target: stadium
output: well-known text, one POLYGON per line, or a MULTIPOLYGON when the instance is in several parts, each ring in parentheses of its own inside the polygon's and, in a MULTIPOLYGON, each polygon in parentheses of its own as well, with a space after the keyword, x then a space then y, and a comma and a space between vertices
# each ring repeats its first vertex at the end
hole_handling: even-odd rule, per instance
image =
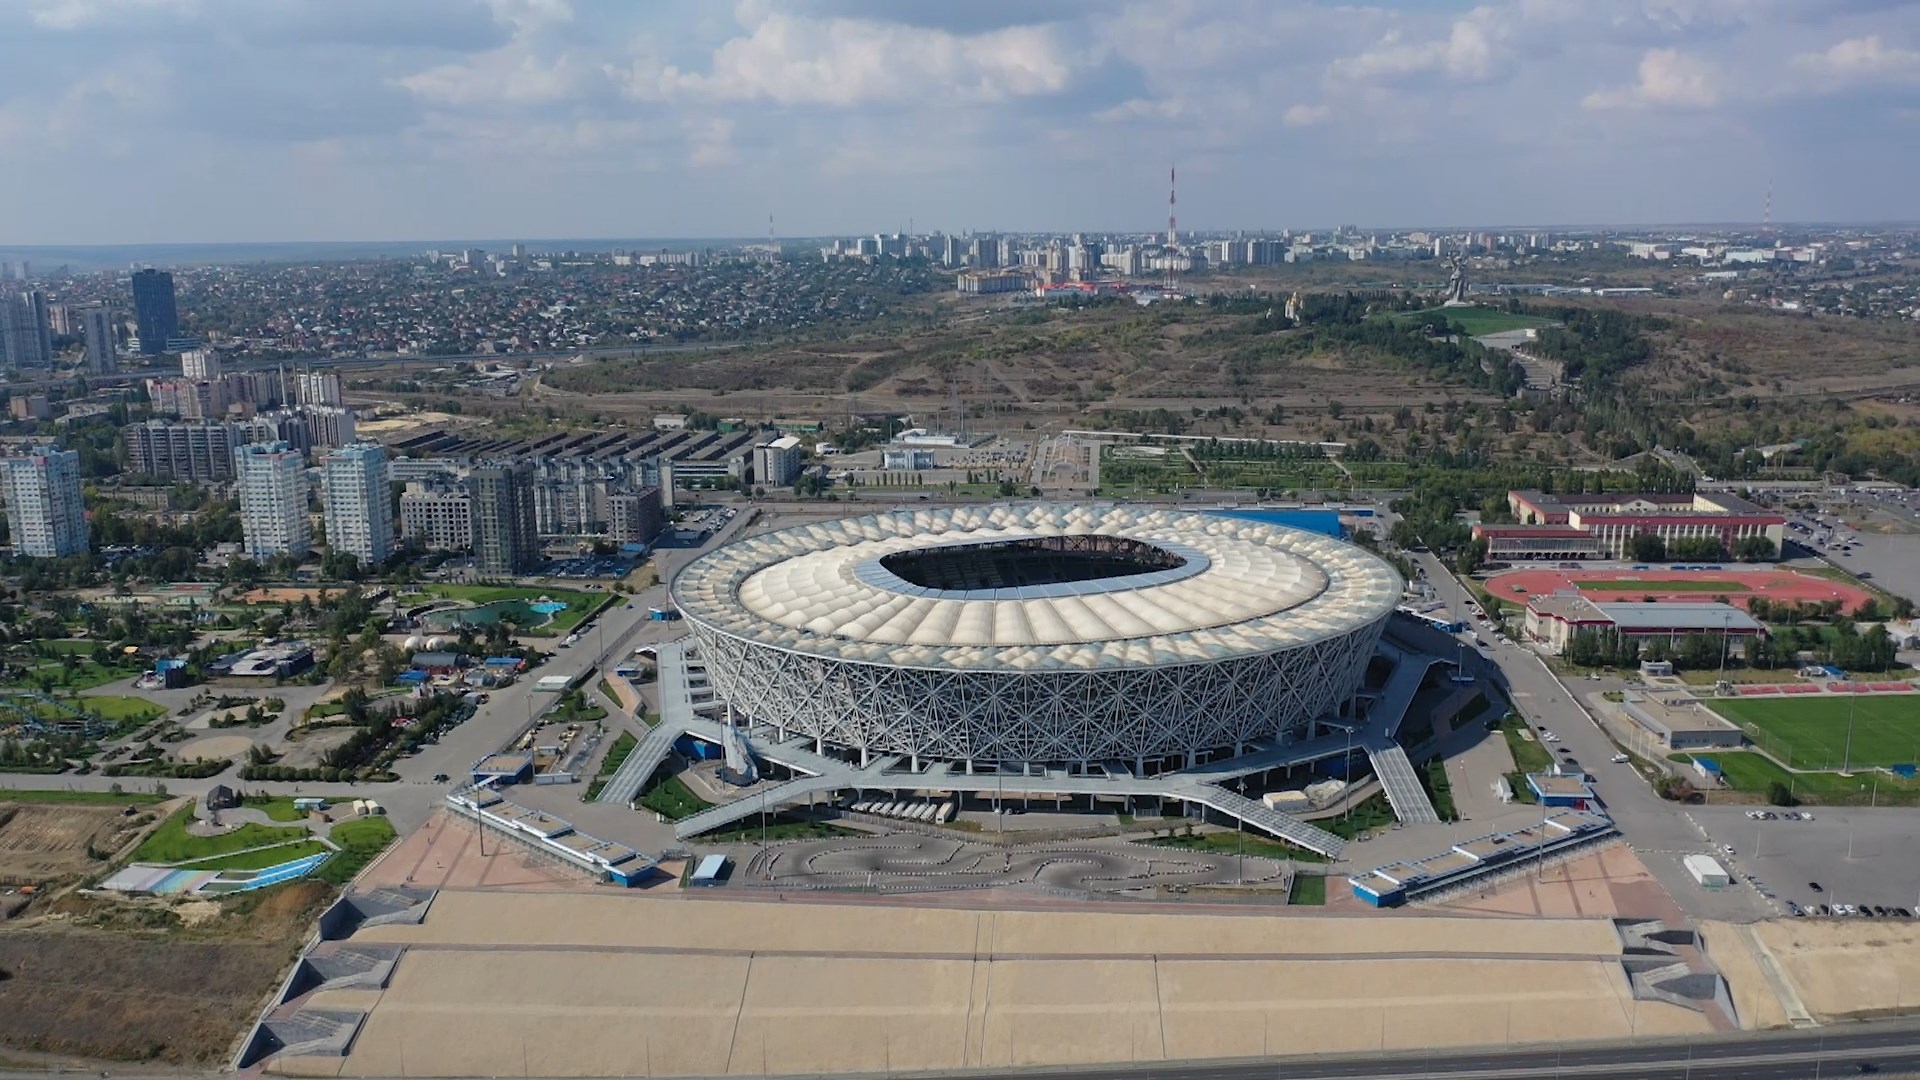
POLYGON ((1239 753, 1252 740, 1288 739, 1339 708, 1357 689, 1403 584, 1386 561, 1345 542, 1301 530, 1211 514, 1125 506, 1040 504, 903 511, 787 528, 736 541, 689 564, 672 583, 673 600, 687 620, 719 697, 753 723, 864 767, 879 755, 962 764, 1036 763, 1072 769, 1118 761, 1142 777, 1239 753))

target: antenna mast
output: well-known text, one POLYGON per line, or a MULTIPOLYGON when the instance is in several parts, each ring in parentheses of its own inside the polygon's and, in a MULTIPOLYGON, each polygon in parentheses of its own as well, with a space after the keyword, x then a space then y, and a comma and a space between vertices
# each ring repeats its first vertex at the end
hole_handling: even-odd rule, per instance
POLYGON ((1170 295, 1176 291, 1176 262, 1178 246, 1176 208, 1177 178, 1177 164, 1170 167, 1167 237, 1165 247, 1165 274, 1164 289, 1170 295))

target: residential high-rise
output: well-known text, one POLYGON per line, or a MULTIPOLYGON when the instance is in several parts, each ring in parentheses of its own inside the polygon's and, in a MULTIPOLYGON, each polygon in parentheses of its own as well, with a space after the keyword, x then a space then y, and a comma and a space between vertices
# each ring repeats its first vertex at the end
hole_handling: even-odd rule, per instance
POLYGON ((246 555, 258 562, 284 555, 305 556, 311 548, 311 524, 308 514, 304 456, 283 442, 248 444, 235 450, 234 461, 246 555))
POLYGON ((104 307, 91 307, 82 310, 81 323, 85 338, 87 366, 88 370, 95 373, 112 373, 118 371, 117 346, 117 320, 112 310, 104 307))
POLYGON ((50 445, 28 447, 16 455, 0 458, 0 494, 4 495, 13 551, 16 556, 49 558, 81 554, 88 549, 88 532, 82 499, 79 454, 50 445))
POLYGON ((190 349, 181 353, 182 377, 191 380, 220 380, 223 374, 221 357, 212 349, 190 349))
POLYGON ((44 368, 52 366, 53 356, 45 295, 37 290, 28 289, 9 292, 0 297, 0 354, 9 368, 44 368))
POLYGON ((323 501, 328 543, 332 550, 354 555, 365 568, 382 566, 392 554, 394 544, 393 511, 389 464, 384 446, 367 441, 342 447, 322 458, 323 501))
POLYGON ((520 574, 535 571, 542 563, 537 530, 533 471, 528 465, 516 464, 475 468, 468 476, 468 488, 472 498, 472 525, 476 569, 483 573, 520 574))
POLYGON ((608 539, 616 543, 651 544, 665 528, 665 519, 659 488, 652 486, 646 486, 633 491, 616 492, 608 494, 608 539))
POLYGON ((409 544, 429 550, 465 551, 473 546, 472 498, 464 489, 441 487, 417 481, 409 483, 400 500, 401 528, 403 538, 409 544))
POLYGON ((144 475, 193 483, 216 483, 234 479, 234 449, 241 444, 240 427, 218 420, 165 421, 156 419, 122 428, 127 451, 129 471, 144 475))
POLYGON ((294 391, 297 404, 304 406, 338 406, 342 403, 340 378, 337 372, 305 370, 296 372, 294 379, 294 391))
POLYGON ((132 292, 137 331, 141 353, 151 356, 165 353, 168 342, 178 336, 178 317, 173 276, 169 273, 152 269, 136 271, 132 276, 132 292))

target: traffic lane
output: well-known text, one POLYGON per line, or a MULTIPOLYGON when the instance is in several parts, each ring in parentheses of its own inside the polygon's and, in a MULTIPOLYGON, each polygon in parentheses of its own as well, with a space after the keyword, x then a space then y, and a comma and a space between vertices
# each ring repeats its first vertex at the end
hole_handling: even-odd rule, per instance
POLYGON ((1410 1076, 1555 1075, 1558 1070, 1581 1069, 1580 1075, 1610 1077, 1798 1077, 1852 1070, 1861 1063, 1889 1073, 1920 1068, 1920 1036, 1908 1020, 1885 1025, 1850 1025, 1842 1031, 1753 1033, 1688 1041, 1669 1038, 1595 1046, 1590 1044, 1566 1047, 1532 1046, 1520 1049, 1449 1050, 1431 1054, 1401 1053, 1365 1056, 1328 1055, 1307 1059, 1181 1065, 1115 1066, 1110 1068, 1023 1072, 1023 1077, 1056 1080, 1094 1076, 1163 1078, 1167 1080, 1303 1080, 1410 1076))

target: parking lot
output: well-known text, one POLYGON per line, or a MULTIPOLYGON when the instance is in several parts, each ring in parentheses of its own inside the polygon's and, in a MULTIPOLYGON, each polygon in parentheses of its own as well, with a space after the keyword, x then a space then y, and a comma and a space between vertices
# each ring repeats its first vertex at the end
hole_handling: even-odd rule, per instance
POLYGON ((1813 808, 1806 812, 1813 820, 1789 819, 1781 809, 1732 806, 1691 807, 1688 812, 1700 824, 1724 865, 1739 881, 1733 888, 1773 893, 1769 906, 1786 915, 1789 901, 1812 913, 1822 904, 1875 905, 1914 911, 1920 903, 1920 835, 1914 832, 1911 809, 1813 808), (1749 817, 1750 812, 1775 814, 1772 819, 1749 817))

